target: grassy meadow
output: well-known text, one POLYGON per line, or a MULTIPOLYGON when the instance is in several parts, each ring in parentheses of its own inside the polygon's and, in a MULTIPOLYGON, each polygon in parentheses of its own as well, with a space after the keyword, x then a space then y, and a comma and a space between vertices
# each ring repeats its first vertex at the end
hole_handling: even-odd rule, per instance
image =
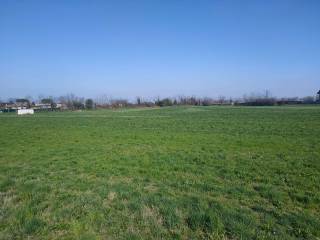
POLYGON ((320 239, 320 107, 315 106, 255 107, 230 107, 180 107, 72 112, 37 113, 31 116, 18 116, 14 114, 0 114, 0 239, 320 239))

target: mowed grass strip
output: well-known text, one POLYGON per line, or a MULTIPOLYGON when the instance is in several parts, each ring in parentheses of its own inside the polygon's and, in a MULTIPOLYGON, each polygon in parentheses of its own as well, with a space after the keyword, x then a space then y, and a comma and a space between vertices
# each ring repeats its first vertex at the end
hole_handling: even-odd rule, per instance
POLYGON ((32 116, 20 116, 9 114, 0 114, 0 239, 291 239, 320 239, 320 106, 305 107, 176 107, 152 109, 105 110, 77 112, 37 113, 32 116))

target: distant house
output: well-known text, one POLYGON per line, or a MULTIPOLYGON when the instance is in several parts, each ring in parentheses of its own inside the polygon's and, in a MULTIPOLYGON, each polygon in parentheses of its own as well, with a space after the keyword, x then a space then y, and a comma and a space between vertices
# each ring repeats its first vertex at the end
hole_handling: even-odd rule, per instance
POLYGON ((29 100, 25 99, 16 99, 16 101, 15 105, 17 109, 23 109, 28 108, 30 107, 30 103, 29 100))
POLYGON ((36 109, 51 109, 52 107, 53 106, 49 103, 36 103, 33 108, 36 109))
POLYGON ((0 110, 3 112, 15 112, 18 108, 15 103, 9 102, 7 103, 0 103, 0 110))
POLYGON ((56 108, 62 108, 62 104, 60 103, 56 103, 56 108))
POLYGON ((52 103, 47 102, 33 103, 35 102, 30 103, 28 100, 24 99, 17 99, 14 103, 13 101, 9 102, 1 102, 0 105, 0 111, 5 112, 18 112, 18 110, 22 109, 33 110, 34 112, 45 111, 47 111, 68 110, 68 106, 64 103, 58 103, 50 102, 52 103))
POLYGON ((68 108, 68 106, 64 103, 56 103, 56 108, 62 110, 67 110, 68 108))

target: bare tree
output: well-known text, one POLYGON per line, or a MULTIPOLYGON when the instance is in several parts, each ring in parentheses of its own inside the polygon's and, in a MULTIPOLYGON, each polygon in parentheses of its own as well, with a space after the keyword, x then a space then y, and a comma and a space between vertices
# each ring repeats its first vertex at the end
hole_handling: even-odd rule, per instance
POLYGON ((95 101, 98 107, 109 107, 111 104, 111 97, 110 97, 106 94, 105 94, 98 96, 95 100, 95 101))
POLYGON ((219 96, 218 103, 221 104, 225 103, 226 98, 223 96, 219 96))
POLYGON ((69 95, 59 97, 60 104, 61 103, 62 103, 66 105, 68 109, 74 110, 79 109, 83 109, 84 107, 84 98, 82 97, 78 97, 71 93, 72 94, 67 94, 69 95))
POLYGON ((136 103, 137 105, 141 105, 142 101, 142 98, 138 96, 137 98, 136 96, 136 103))

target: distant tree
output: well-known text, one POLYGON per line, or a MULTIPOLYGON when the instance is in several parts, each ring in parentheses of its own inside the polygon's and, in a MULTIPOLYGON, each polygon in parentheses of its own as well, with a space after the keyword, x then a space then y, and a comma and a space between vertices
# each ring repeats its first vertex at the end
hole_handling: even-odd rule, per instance
POLYGON ((226 98, 223 96, 219 96, 218 103, 221 104, 225 103, 226 102, 226 98))
POLYGON ((174 98, 173 103, 173 105, 178 105, 178 102, 176 98, 174 98))
POLYGON ((69 95, 59 97, 59 99, 60 103, 65 104, 68 109, 74 110, 79 109, 83 109, 84 107, 84 98, 75 96, 74 94, 67 94, 69 95))
POLYGON ((44 104, 50 104, 51 106, 51 108, 55 108, 56 107, 56 103, 54 101, 52 97, 48 97, 50 98, 45 98, 41 99, 41 103, 44 104))
POLYGON ((73 100, 72 103, 72 108, 75 109, 83 109, 84 107, 84 105, 82 101, 77 100, 73 100))
POLYGON ((238 104, 250 106, 269 106, 276 105, 277 103, 277 99, 273 97, 272 96, 270 91, 268 90, 265 91, 265 92, 261 94, 259 93, 251 93, 249 96, 245 95, 241 101, 236 104, 238 104))
POLYGON ((106 94, 103 94, 99 96, 95 99, 94 103, 95 102, 97 107, 106 108, 110 107, 111 103, 111 97, 106 94))
POLYGON ((208 97, 204 97, 202 100, 202 105, 204 106, 208 106, 212 104, 213 103, 213 99, 212 99, 208 97))
POLYGON ((39 94, 37 99, 39 103, 40 102, 41 104, 41 100, 45 98, 46 98, 43 94, 39 94))
POLYGON ((92 99, 86 99, 85 104, 85 108, 88 109, 93 109, 94 107, 94 103, 92 99))
POLYGON ((16 104, 17 104, 21 107, 26 107, 30 108, 31 105, 29 100, 25 98, 19 98, 21 99, 17 99, 15 100, 16 104))
POLYGON ((41 98, 41 103, 44 104, 52 104, 53 103, 53 99, 49 98, 43 98, 42 100, 41 98))
POLYGON ((271 97, 271 95, 272 95, 270 90, 265 90, 264 98, 267 99, 271 97))
POLYGON ((173 101, 169 98, 166 98, 161 101, 163 101, 163 105, 166 106, 172 106, 173 105, 173 101))
POLYGON ((21 99, 16 99, 16 103, 29 103, 29 100, 24 98, 19 98, 21 99))
POLYGON ((311 104, 315 102, 315 100, 313 96, 308 96, 304 97, 300 100, 302 100, 302 103, 307 104, 311 104))
POLYGON ((112 108, 117 108, 126 107, 130 105, 127 99, 123 99, 119 98, 121 99, 111 99, 110 102, 112 108))
POLYGON ((139 97, 136 97, 136 103, 137 105, 141 105, 142 104, 142 100, 141 97, 137 96, 139 97))
POLYGON ((30 104, 33 100, 33 97, 31 95, 27 95, 27 97, 26 95, 24 99, 27 99, 29 102, 30 104))
POLYGON ((16 101, 15 100, 14 98, 8 98, 7 102, 8 100, 8 103, 12 104, 16 101))
POLYGON ((171 106, 173 105, 173 101, 169 98, 165 98, 163 99, 157 98, 157 100, 155 100, 155 103, 156 105, 161 107, 166 106, 171 106))

